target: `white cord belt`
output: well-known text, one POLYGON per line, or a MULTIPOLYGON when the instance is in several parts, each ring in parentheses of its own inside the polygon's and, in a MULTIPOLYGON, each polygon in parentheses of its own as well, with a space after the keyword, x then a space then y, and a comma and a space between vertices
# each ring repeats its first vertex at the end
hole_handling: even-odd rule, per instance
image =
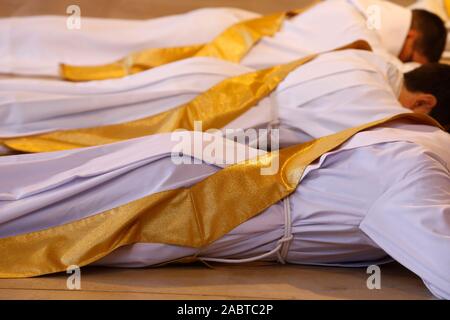
POLYGON ((287 197, 283 200, 284 206, 284 215, 285 221, 284 236, 278 240, 277 245, 274 249, 268 252, 254 257, 243 259, 222 259, 218 258, 198 257, 200 261, 210 262, 229 263, 243 263, 252 262, 266 258, 276 254, 278 262, 285 265, 290 244, 293 238, 292 234, 291 223, 291 214, 290 210, 289 197, 287 197))
MULTIPOLYGON (((198 257, 200 261, 210 262, 229 263, 243 263, 252 262, 266 258, 276 254, 279 263, 285 264, 290 244, 293 238, 292 234, 291 225, 291 214, 290 210, 289 197, 283 198, 284 207, 284 218, 285 222, 284 235, 281 239, 278 240, 277 245, 274 249, 264 254, 259 255, 254 257, 243 259, 222 259, 218 258, 198 257)), ((270 95, 270 99, 271 109, 270 107, 271 115, 271 121, 268 123, 267 128, 270 136, 273 134, 272 131, 279 123, 278 116, 278 107, 273 95, 270 95)))

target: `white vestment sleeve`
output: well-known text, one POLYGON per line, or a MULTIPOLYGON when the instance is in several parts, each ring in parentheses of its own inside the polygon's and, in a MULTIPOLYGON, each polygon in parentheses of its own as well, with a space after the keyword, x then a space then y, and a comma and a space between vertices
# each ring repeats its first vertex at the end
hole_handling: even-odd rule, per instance
POLYGON ((104 64, 121 58, 133 52, 151 48, 181 46, 197 44, 208 42, 228 27, 243 20, 258 18, 259 14, 235 8, 205 8, 182 14, 168 16, 145 20, 106 19, 86 17, 82 16, 82 27, 78 29, 71 29, 67 27, 67 16, 40 16, 0 18, 0 73, 11 73, 31 75, 59 76, 59 63, 64 63, 80 65, 91 64, 104 64))
POLYGON ((393 258, 421 277, 432 293, 440 298, 450 299, 450 175, 445 163, 426 154, 416 155, 416 158, 413 169, 399 181, 393 185, 374 203, 360 227, 371 239, 393 258))
POLYGON ((233 63, 217 59, 197 57, 178 61, 123 78, 106 80, 75 83, 62 81, 17 78, 0 80, 0 137, 4 138, 25 135, 39 134, 50 131, 92 127, 132 121, 166 111, 188 102, 226 78, 253 71, 249 69, 233 63))

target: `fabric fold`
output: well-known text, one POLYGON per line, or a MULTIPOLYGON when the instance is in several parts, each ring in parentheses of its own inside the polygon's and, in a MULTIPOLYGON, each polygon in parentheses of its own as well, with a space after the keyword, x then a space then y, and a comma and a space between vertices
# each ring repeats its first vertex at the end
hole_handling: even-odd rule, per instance
POLYGON ((300 11, 294 12, 280 13, 240 22, 230 27, 224 31, 209 43, 182 47, 166 48, 154 48, 134 53, 124 58, 110 64, 94 66, 74 66, 65 64, 61 64, 60 72, 63 79, 73 81, 85 81, 118 78, 137 73, 172 62, 190 57, 214 57, 233 62, 239 62, 254 45, 264 36, 271 36, 279 30, 286 17, 300 13, 300 11))
POLYGON ((317 139, 311 142, 292 147, 225 168, 188 188, 183 188, 156 193, 93 216, 48 229, 0 239, 0 253, 4 259, 0 260, 0 277, 6 278, 25 277, 63 271, 70 265, 84 266, 101 258, 121 246, 136 243, 163 243, 198 248, 208 245, 239 225, 292 193, 300 182, 305 168, 322 155, 338 147, 358 132, 395 120, 410 121, 438 126, 434 120, 427 116, 407 113, 345 130, 333 135, 317 139), (276 159, 280 163, 280 169, 275 175, 261 175, 261 169, 276 159))

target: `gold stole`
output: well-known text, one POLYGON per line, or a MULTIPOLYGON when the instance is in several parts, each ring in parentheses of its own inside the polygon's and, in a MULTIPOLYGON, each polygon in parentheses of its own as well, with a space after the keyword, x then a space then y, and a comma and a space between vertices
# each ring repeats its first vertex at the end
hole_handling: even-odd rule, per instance
POLYGON ((133 53, 126 57, 110 64, 94 66, 77 66, 62 64, 60 66, 60 72, 63 79, 73 81, 80 81, 99 80, 115 78, 119 78, 172 62, 190 57, 213 57, 233 62, 239 62, 260 39, 265 36, 273 36, 280 28, 285 19, 300 14, 312 6, 306 8, 264 16, 260 18, 243 21, 229 27, 209 43, 203 44, 169 48, 155 48, 133 53))
POLYGON ((448 19, 450 19, 450 0, 444 0, 444 7, 445 7, 448 19))
MULTIPOLYGON (((285 78, 289 73, 304 64, 314 59, 318 55, 314 54, 293 62, 246 74, 226 79, 198 96, 188 103, 162 113, 133 121, 117 124, 90 128, 58 131, 31 136, 12 138, 6 138, 1 141, 4 145, 13 150, 25 152, 43 152, 58 151, 100 145, 160 133, 172 132, 178 129, 194 130, 194 121, 201 121, 203 130, 221 128, 247 111, 274 90, 285 78)), ((366 50, 372 50, 366 41, 360 40, 335 50, 355 49, 366 50)))
POLYGON ((239 225, 291 194, 296 188, 306 167, 322 155, 338 147, 358 132, 395 120, 411 121, 433 125, 439 124, 428 116, 411 113, 407 113, 348 129, 310 142, 267 154, 258 158, 225 168, 191 187, 159 192, 93 216, 44 230, 0 239, 0 278, 28 277, 63 271, 70 265, 84 266, 100 259, 120 247, 136 243, 159 243, 198 248, 203 248, 226 234, 239 225), (279 171, 274 175, 261 175, 261 169, 277 159, 279 160, 279 171))

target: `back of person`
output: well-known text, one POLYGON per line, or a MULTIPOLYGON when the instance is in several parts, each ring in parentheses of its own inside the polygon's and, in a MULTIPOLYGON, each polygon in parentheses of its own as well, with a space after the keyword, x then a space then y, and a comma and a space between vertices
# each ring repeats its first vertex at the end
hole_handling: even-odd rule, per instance
POLYGON ((372 47, 374 51, 388 57, 391 55, 384 49, 377 33, 367 27, 366 20, 362 14, 351 3, 346 0, 332 0, 319 3, 300 15, 284 22, 282 30, 270 38, 265 36, 249 53, 242 61, 242 64, 254 68, 260 68, 272 65, 277 61, 280 63, 291 61, 299 57, 313 53, 325 51, 345 45, 359 39, 367 41, 372 47))
MULTIPOLYGON (((302 141, 305 134, 307 140, 327 135, 358 125, 393 115, 409 111, 402 107, 397 99, 402 83, 402 75, 397 68, 374 53, 358 50, 348 50, 340 52, 325 54, 308 64, 297 69, 280 85, 275 94, 282 134, 290 133, 302 141)), ((295 138, 290 143, 298 143, 295 138)))
POLYGON ((437 128, 424 125, 392 123, 384 126, 359 133, 339 149, 323 157, 319 163, 309 167, 301 185, 291 197, 294 232, 294 238, 288 258, 288 262, 313 264, 354 265, 375 264, 390 256, 422 278, 427 286, 437 297, 450 298, 449 249, 450 224, 448 218, 450 211, 450 136, 437 128))
POLYGON ((246 128, 263 126, 274 120, 274 114, 280 130, 280 146, 286 146, 303 142, 338 132, 344 129, 397 114, 408 112, 398 101, 398 96, 403 84, 403 75, 394 65, 370 51, 356 50, 347 50, 323 54, 312 61, 291 72, 288 76, 267 99, 262 100, 259 104, 226 126, 228 128, 246 128), (269 105, 272 111, 268 113, 269 105))

